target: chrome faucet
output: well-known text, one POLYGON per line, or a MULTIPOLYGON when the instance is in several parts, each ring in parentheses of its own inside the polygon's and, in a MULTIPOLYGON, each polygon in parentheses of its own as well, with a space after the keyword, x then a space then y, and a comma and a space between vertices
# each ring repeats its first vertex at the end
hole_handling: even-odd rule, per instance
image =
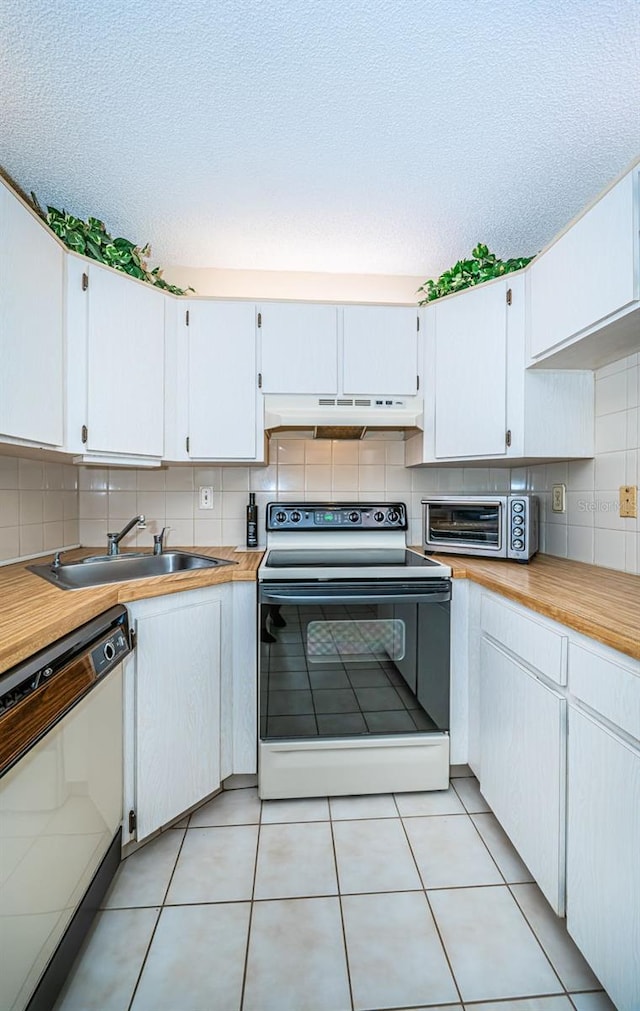
POLYGON ((145 516, 142 514, 131 519, 119 533, 107 533, 108 543, 108 555, 113 556, 119 554, 119 543, 126 534, 130 532, 133 527, 137 525, 140 529, 144 529, 146 526, 145 516))
POLYGON ((164 549, 164 538, 167 528, 168 527, 164 527, 159 534, 154 534, 153 554, 158 555, 162 553, 164 549))

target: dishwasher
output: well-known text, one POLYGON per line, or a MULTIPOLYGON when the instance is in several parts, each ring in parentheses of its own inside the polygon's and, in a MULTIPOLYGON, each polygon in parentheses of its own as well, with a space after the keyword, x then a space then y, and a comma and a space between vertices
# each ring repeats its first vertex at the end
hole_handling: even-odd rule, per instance
POLYGON ((132 648, 126 609, 118 604, 0 676, 0 1008, 4 1011, 48 1011, 52 1006, 120 861, 123 794, 122 742, 122 661, 132 648))

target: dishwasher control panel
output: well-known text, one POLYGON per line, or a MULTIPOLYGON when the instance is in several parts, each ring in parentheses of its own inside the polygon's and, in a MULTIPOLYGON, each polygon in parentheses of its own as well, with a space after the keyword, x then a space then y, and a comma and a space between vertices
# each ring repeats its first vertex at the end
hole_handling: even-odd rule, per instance
POLYGON ((121 661, 130 651, 129 641, 122 627, 100 642, 91 652, 91 659, 96 675, 99 677, 105 674, 121 661))

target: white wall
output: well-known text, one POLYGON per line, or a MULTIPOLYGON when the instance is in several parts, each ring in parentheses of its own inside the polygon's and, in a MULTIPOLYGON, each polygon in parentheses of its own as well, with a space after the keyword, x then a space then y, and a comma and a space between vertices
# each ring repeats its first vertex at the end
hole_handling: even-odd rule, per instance
POLYGON ((75 466, 0 455, 0 561, 9 561, 46 551, 79 544, 78 513, 78 470, 75 466))
POLYGON ((542 550, 550 554, 638 574, 640 570, 640 523, 638 519, 618 517, 619 487, 626 484, 637 485, 640 477, 640 377, 640 355, 635 354, 597 370, 595 387, 596 455, 593 460, 558 463, 512 470, 512 485, 518 489, 526 488, 540 494, 542 502, 542 550), (567 509, 563 515, 551 512, 551 488, 554 483, 564 483, 567 488, 567 509))

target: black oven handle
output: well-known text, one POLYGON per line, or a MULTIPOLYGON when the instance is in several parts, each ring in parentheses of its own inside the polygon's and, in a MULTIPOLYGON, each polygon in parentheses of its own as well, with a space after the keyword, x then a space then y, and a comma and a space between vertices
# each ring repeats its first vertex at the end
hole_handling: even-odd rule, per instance
POLYGON ((299 605, 316 604, 337 605, 351 603, 363 604, 384 603, 410 603, 431 604, 449 602, 451 598, 451 590, 448 581, 437 580, 437 585, 429 584, 418 587, 406 585, 382 588, 379 584, 327 587, 320 588, 317 584, 286 587, 279 586, 271 589, 263 584, 260 589, 260 603, 299 605))

